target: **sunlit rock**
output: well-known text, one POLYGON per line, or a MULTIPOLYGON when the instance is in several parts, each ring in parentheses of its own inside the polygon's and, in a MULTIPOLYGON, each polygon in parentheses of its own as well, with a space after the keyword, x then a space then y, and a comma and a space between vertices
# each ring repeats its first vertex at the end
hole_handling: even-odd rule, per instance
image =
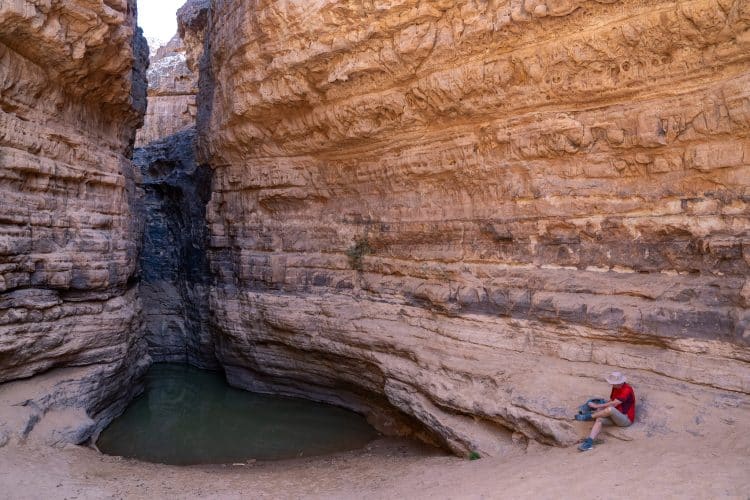
POLYGON ((233 384, 252 389, 301 395, 351 406, 396 432, 417 431, 461 454, 500 454, 511 430, 549 444, 571 444, 583 434, 569 412, 613 367, 628 373, 642 398, 644 416, 657 406, 665 419, 644 419, 633 432, 684 428, 719 395, 746 400, 750 387, 749 317, 744 295, 749 270, 750 100, 750 10, 746 4, 707 0, 630 3, 616 1, 384 2, 374 5, 328 0, 319 2, 212 2, 199 98, 199 159, 214 168, 213 194, 208 207, 212 288, 210 305, 217 332, 218 356, 233 384), (673 402, 670 392, 684 393, 687 386, 696 399, 673 402))

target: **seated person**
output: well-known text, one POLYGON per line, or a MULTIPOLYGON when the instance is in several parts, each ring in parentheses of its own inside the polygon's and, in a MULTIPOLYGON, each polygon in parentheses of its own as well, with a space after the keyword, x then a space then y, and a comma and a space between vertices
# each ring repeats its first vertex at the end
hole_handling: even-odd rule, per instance
POLYGON ((596 411, 591 415, 595 420, 594 424, 589 436, 579 445, 579 450, 586 451, 593 449, 593 441, 597 436, 605 423, 610 423, 622 427, 628 427, 634 422, 635 414, 635 396, 632 387, 626 383, 626 378, 621 372, 613 372, 606 377, 606 381, 612 386, 610 401, 602 404, 590 402, 587 404, 596 411))

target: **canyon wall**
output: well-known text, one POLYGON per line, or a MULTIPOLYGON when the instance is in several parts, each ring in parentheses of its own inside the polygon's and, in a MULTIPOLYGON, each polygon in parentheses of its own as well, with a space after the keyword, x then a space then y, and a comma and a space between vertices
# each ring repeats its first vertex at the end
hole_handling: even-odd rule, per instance
POLYGON ((179 32, 166 44, 160 47, 152 47, 152 54, 149 61, 148 78, 148 104, 143 126, 138 132, 136 138, 136 147, 143 147, 152 142, 194 127, 196 116, 196 96, 198 88, 198 67, 203 45, 203 31, 206 26, 209 0, 189 0, 177 13, 179 32))
POLYGON ((23 439, 31 435, 50 442, 83 442, 98 432, 140 389, 138 379, 150 362, 142 336, 140 305, 135 277, 142 228, 136 207, 138 175, 130 160, 136 127, 140 126, 145 108, 148 47, 136 25, 136 0, 38 2, 23 0, 0 4, 0 381, 0 445, 10 439, 23 439))
POLYGON ((750 3, 736 0, 501 0, 485 2, 395 0, 387 2, 215 0, 210 13, 198 108, 199 159, 214 169, 213 190, 207 213, 210 234, 211 304, 219 360, 235 386, 323 399, 363 411, 384 431, 418 434, 460 453, 500 454, 510 438, 568 445, 584 432, 571 421, 572 411, 590 394, 609 390, 600 376, 613 369, 625 370, 637 389, 640 416, 633 432, 694 431, 704 416, 730 406, 749 409, 750 372, 750 3))

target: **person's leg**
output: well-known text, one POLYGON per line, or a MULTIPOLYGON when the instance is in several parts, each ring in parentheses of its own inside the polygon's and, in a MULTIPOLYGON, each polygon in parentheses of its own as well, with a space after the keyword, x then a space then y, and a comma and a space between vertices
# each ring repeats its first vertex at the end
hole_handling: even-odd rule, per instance
POLYGON ((595 422, 590 433, 589 437, 584 440, 577 448, 581 451, 587 451, 593 449, 593 440, 597 437, 605 423, 614 423, 611 417, 613 409, 610 406, 593 413, 592 416, 595 420, 595 422))
POLYGON ((589 438, 593 440, 597 437, 601 430, 603 425, 603 419, 601 416, 600 418, 596 418, 595 422, 593 426, 589 435, 589 438))
POLYGON ((595 422, 590 433, 589 438, 593 440, 597 437, 601 430, 604 423, 604 420, 610 418, 611 411, 611 407, 607 407, 592 414, 592 417, 595 418, 595 422))
POLYGON ((616 425, 620 427, 627 427, 632 424, 629 419, 628 416, 622 413, 615 408, 611 408, 611 411, 609 417, 612 422, 616 425))

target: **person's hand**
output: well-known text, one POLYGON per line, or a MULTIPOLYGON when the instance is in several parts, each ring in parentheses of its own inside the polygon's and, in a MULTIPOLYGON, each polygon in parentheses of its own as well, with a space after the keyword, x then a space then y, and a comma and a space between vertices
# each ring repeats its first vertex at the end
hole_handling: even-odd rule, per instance
POLYGON ((593 402, 589 402, 588 405, 589 407, 593 409, 597 409, 600 408, 601 405, 597 404, 593 402))

